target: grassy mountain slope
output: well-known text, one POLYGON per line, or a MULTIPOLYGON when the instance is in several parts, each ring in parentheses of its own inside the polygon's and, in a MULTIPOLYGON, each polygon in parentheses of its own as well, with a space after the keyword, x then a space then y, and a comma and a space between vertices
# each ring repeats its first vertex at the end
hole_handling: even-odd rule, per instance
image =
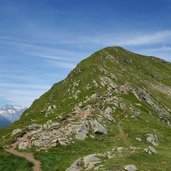
POLYGON ((33 151, 37 159, 41 161, 43 170, 64 170, 70 166, 73 162, 79 158, 90 154, 99 153, 104 153, 108 152, 112 153, 112 157, 108 156, 101 160, 102 167, 101 170, 123 170, 124 165, 133 164, 140 170, 170 170, 171 148, 170 149, 171 140, 171 131, 170 127, 171 111, 171 64, 163 60, 153 57, 148 57, 130 52, 120 47, 108 47, 95 53, 88 58, 79 63, 75 69, 70 73, 66 79, 56 84, 47 92, 34 102, 30 108, 24 112, 20 120, 7 127, 0 130, 1 139, 0 144, 3 145, 19 143, 22 139, 29 141, 31 147, 26 149, 33 151), (88 132, 86 132, 86 138, 82 141, 75 137, 75 134, 69 133, 68 143, 63 146, 59 141, 49 147, 45 142, 38 137, 38 133, 35 132, 36 141, 33 137, 27 127, 34 123, 42 125, 39 134, 45 137, 45 133, 51 134, 56 128, 49 127, 45 128, 43 124, 49 123, 49 119, 53 123, 60 123, 60 129, 63 130, 65 135, 70 127, 75 124, 83 124, 86 120, 88 123, 88 132), (107 134, 102 131, 93 131, 93 123, 97 120, 99 125, 99 123, 107 130, 107 134), (151 146, 156 149, 157 153, 151 155, 143 150, 149 146, 151 146), (12 132, 18 128, 22 129, 19 135, 11 136, 12 132), (46 152, 35 145, 37 142, 45 144, 39 146, 47 150, 46 152), (122 146, 122 150, 117 148, 122 146), (67 131, 63 128, 67 127, 67 131), (28 140, 28 136, 32 137, 28 140), (36 149, 41 150, 36 152, 36 149))

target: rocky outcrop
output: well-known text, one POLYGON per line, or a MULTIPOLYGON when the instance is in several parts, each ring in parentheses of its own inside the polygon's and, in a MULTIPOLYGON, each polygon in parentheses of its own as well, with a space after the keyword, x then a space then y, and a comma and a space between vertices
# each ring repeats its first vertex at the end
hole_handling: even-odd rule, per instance
MULTIPOLYGON (((27 131, 24 136, 21 136, 21 137, 17 139, 17 143, 16 143, 19 149, 24 149, 22 150, 29 148, 33 146, 39 148, 47 148, 54 147, 59 145, 61 146, 65 146, 71 143, 74 143, 75 139, 80 140, 85 140, 88 136, 93 137, 92 133, 100 135, 107 134, 107 128, 100 123, 100 122, 95 119, 90 118, 88 119, 84 118, 78 121, 73 121, 67 124, 61 124, 57 122, 53 122, 52 120, 47 121, 46 123, 42 125, 38 124, 32 124, 27 127, 27 131)), ((18 133, 16 132, 20 130, 14 130, 14 133, 18 133)))
POLYGON ((145 89, 139 88, 136 93, 134 90, 134 93, 136 96, 137 97, 141 100, 145 101, 147 104, 157 111, 157 112, 160 117, 164 116, 167 117, 169 116, 169 112, 164 108, 157 103, 156 100, 153 99, 153 98, 145 89))
MULTIPOLYGON (((92 154, 82 157, 73 162, 70 167, 67 168, 66 171, 74 171, 91 170, 105 170, 105 166, 103 164, 104 161, 109 160, 110 160, 117 157, 118 156, 124 155, 124 153, 129 152, 133 153, 135 150, 139 150, 138 149, 134 147, 130 147, 130 149, 129 149, 122 147, 117 147, 119 148, 114 147, 111 151, 103 152, 105 153, 92 154)), ((123 169, 127 171, 134 171, 138 170, 135 165, 127 165, 125 166, 120 168, 120 170, 124 170, 123 169)))

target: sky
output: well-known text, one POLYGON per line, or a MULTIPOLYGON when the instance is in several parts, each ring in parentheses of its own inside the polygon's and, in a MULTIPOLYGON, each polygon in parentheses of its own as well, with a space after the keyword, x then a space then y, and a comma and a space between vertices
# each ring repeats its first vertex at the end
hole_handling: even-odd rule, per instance
POLYGON ((129 50, 139 53, 160 57, 171 62, 171 0, 85 0, 87 1, 78 0, 0 0, 0 106, 7 104, 20 105, 25 107, 31 105, 32 102, 45 92, 55 83, 65 78, 74 67, 82 60, 86 58, 99 49, 109 46, 121 46, 129 50))

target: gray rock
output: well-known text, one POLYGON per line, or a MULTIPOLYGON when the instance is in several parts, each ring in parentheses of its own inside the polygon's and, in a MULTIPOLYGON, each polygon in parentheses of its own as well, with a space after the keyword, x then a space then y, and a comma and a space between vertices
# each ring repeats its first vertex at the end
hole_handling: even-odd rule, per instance
MULTIPOLYGON (((145 89, 139 88, 137 92, 138 95, 135 96, 138 97, 142 100, 143 100, 156 110, 158 112, 159 116, 169 116, 169 112, 164 108, 159 105, 152 97, 145 89)), ((134 93, 135 95, 135 92, 134 93)))
POLYGON ((150 143, 155 146, 158 146, 158 139, 157 135, 151 134, 147 134, 147 136, 146 141, 150 143))
POLYGON ((156 149, 151 146, 150 146, 146 148, 145 147, 144 151, 149 154, 157 154, 157 153, 156 149))
POLYGON ((26 150, 28 148, 29 144, 27 140, 25 141, 21 141, 18 146, 18 149, 22 150, 26 150))
POLYGON ((51 123, 50 128, 53 129, 58 129, 60 127, 60 123, 56 122, 52 122, 54 123, 51 123))
POLYGON ((90 122, 91 128, 93 132, 93 133, 98 134, 107 134, 107 132, 106 128, 102 125, 95 119, 96 120, 91 120, 90 122))
POLYGON ((65 170, 68 171, 76 171, 87 170, 91 170, 95 168, 95 165, 97 168, 97 165, 101 163, 101 159, 100 158, 104 156, 101 154, 90 154, 90 155, 80 158, 73 163, 70 167, 65 170))
POLYGON ((114 113, 113 112, 112 108, 108 107, 107 107, 104 112, 103 116, 111 122, 114 122, 115 120, 110 114, 114 113))
POLYGON ((108 107, 107 107, 104 112, 105 115, 109 115, 113 113, 113 112, 112 108, 108 107))
POLYGON ((87 138, 87 135, 89 131, 89 126, 87 122, 85 121, 84 121, 78 125, 75 126, 75 130, 74 131, 76 135, 76 139, 82 140, 86 140, 84 139, 87 138))
POLYGON ((72 163, 70 167, 65 170, 67 171, 81 171, 82 169, 81 165, 80 167, 81 158, 77 159, 74 163, 72 163))
POLYGON ((126 165, 124 168, 125 171, 136 171, 137 169, 135 165, 126 165))
POLYGON ((30 131, 35 131, 41 128, 42 128, 42 126, 37 124, 33 124, 31 125, 30 125, 26 128, 30 131))
POLYGON ((120 109, 124 110, 126 107, 127 106, 123 103, 120 103, 119 105, 120 109))
POLYGON ((83 161, 84 165, 84 168, 86 168, 86 170, 90 170, 94 168, 95 166, 96 165, 100 163, 101 163, 101 161, 100 157, 104 156, 100 154, 90 154, 92 155, 85 156, 82 161, 83 161))
POLYGON ((58 138, 58 142, 61 146, 65 146, 69 144, 70 142, 69 143, 68 139, 64 138, 58 138))
POLYGON ((42 140, 34 140, 32 143, 33 146, 37 147, 41 147, 45 145, 42 140))

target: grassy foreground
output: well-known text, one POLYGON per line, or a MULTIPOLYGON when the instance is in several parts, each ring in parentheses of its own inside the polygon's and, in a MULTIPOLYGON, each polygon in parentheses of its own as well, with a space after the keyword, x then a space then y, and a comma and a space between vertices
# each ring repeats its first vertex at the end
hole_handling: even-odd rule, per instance
POLYGON ((2 149, 0 149, 0 171, 32 171, 32 165, 33 167, 32 163, 31 163, 20 157, 15 156, 6 152, 2 149))

